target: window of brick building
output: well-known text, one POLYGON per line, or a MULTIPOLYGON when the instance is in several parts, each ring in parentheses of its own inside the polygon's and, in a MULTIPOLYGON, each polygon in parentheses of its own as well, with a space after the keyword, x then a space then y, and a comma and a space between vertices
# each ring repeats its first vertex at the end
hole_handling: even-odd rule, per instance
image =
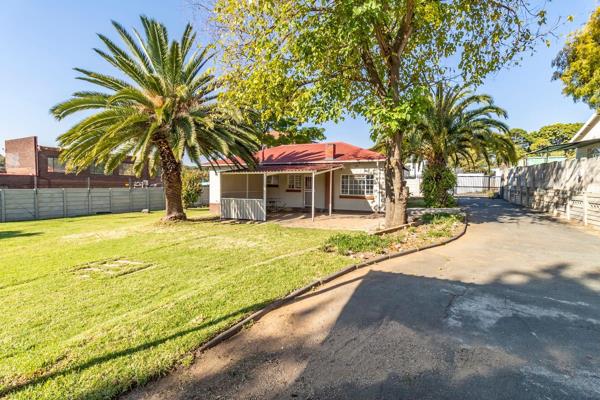
POLYGON ((47 167, 48 172, 53 172, 64 173, 65 171, 65 165, 60 162, 58 157, 47 157, 48 165, 48 169, 47 167))
POLYGON ((96 175, 105 175, 104 171, 104 167, 105 168, 103 164, 93 164, 90 168, 90 173, 96 175))
POLYGON ((124 163, 119 166, 119 175, 131 176, 135 176, 133 163, 124 163))

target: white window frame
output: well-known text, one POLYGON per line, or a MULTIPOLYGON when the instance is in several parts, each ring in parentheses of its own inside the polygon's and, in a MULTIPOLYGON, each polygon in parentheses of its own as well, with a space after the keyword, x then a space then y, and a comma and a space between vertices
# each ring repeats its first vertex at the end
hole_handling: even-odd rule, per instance
POLYGON ((340 177, 340 196, 363 197, 370 197, 374 196, 375 180, 375 175, 372 173, 362 173, 358 174, 342 174, 340 177), (351 188, 350 182, 347 183, 346 188, 346 193, 344 190, 344 178, 346 177, 352 179, 355 181, 365 180, 364 189, 364 193, 351 193, 350 186, 351 188), (368 190, 367 183, 370 179, 371 183, 370 190, 368 190))
POLYGON ((302 175, 298 174, 288 174, 287 181, 287 185, 286 189, 288 190, 301 191, 302 189, 302 179, 303 181, 302 175))
POLYGON ((266 178, 266 180, 267 186, 276 187, 280 186, 279 185, 279 175, 268 175, 266 178))

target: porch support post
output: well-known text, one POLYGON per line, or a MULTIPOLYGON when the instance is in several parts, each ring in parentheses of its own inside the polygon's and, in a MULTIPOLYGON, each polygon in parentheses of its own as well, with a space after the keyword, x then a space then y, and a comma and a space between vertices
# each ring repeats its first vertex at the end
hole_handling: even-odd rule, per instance
POLYGON ((311 197, 312 195, 311 204, 311 215, 312 221, 314 221, 315 215, 315 184, 316 186, 315 179, 315 173, 313 170, 312 175, 312 180, 311 197))
POLYGON ((263 221, 266 221, 267 209, 266 205, 267 203, 267 173, 264 173, 263 176, 263 202, 264 214, 263 221))
POLYGON ((329 216, 333 215, 332 214, 332 203, 333 183, 333 176, 334 170, 330 170, 329 175, 329 216))
MULTIPOLYGON (((223 213, 222 209, 223 205, 222 194, 222 171, 219 170, 218 174, 219 182, 219 215, 220 219, 223 219, 223 213)), ((131 197, 131 186, 130 189, 130 209, 132 204, 131 197)), ((209 202, 210 204, 210 200, 209 198, 209 202)))

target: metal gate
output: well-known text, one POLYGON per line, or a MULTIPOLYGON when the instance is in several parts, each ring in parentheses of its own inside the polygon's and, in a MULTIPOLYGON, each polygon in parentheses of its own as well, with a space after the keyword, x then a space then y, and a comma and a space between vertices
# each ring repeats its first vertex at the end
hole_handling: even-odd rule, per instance
POLYGON ((501 185, 501 176, 477 174, 457 174, 457 182, 454 190, 454 194, 459 196, 462 195, 484 195, 490 193, 498 193, 501 185))

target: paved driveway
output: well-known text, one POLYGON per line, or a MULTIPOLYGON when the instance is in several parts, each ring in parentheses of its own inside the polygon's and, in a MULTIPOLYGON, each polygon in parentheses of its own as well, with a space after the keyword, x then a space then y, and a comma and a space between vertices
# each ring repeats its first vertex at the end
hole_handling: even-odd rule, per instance
POLYGON ((180 370, 128 396, 132 399, 150 398, 155 399, 565 399, 600 399, 600 237, 578 228, 556 223, 499 200, 467 199, 462 204, 469 207, 472 219, 467 235, 452 244, 401 258, 347 275, 289 305, 270 314, 237 336, 200 356, 192 367, 180 370))

